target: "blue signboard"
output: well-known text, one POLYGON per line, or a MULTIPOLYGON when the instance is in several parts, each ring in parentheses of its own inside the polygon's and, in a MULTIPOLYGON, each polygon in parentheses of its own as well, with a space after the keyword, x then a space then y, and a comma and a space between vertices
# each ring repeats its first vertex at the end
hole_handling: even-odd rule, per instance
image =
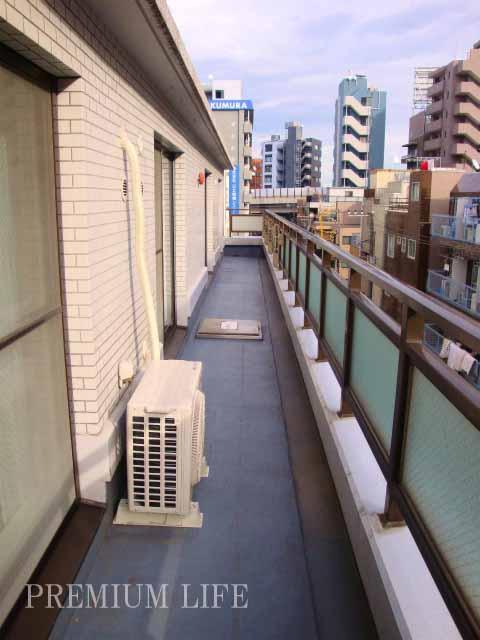
POLYGON ((253 110, 253 102, 250 100, 244 100, 241 99, 237 100, 210 100, 209 102, 212 110, 227 111, 249 110, 253 110))
POLYGON ((240 165, 235 165, 233 169, 229 171, 229 205, 230 213, 235 215, 239 213, 240 205, 240 165))

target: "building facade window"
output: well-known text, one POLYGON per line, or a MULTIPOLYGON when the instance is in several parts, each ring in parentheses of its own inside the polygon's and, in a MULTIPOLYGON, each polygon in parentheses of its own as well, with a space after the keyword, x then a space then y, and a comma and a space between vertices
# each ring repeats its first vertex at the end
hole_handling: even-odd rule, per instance
POLYGON ((406 252, 406 248, 407 242, 405 237, 402 237, 401 240, 401 252, 404 253, 406 252))
POLYGON ((395 257, 395 235, 393 234, 388 234, 387 239, 387 255, 390 259, 395 257))
POLYGON ((410 192, 410 196, 412 201, 419 201, 420 199, 420 183, 418 182, 413 182, 411 185, 410 192))
POLYGON ((216 90, 215 93, 215 98, 218 99, 223 99, 224 97, 224 91, 222 90, 216 90))
POLYGON ((407 244, 407 257, 410 259, 415 260, 416 256, 416 241, 414 240, 408 239, 407 244))

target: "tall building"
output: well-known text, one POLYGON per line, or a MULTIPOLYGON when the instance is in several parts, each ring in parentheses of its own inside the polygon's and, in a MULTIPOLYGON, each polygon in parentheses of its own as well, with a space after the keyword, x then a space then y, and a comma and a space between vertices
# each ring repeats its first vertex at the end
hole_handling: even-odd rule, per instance
POLYGON ((245 195, 249 190, 252 176, 252 144, 254 113, 252 101, 243 99, 243 93, 242 82, 238 80, 212 80, 202 85, 213 112, 213 118, 228 152, 233 168, 228 171, 225 183, 227 208, 232 213, 239 213, 247 207, 245 195))
POLYGON ((432 159, 436 166, 469 170, 475 160, 480 162, 480 41, 475 44, 466 60, 454 60, 430 72, 432 83, 427 92, 430 102, 424 110, 411 117, 409 131, 408 154, 403 160, 410 169, 422 160, 432 159))
POLYGON ((384 168, 385 129, 386 115, 386 92, 368 87, 367 78, 363 75, 357 75, 342 79, 340 84, 335 110, 334 167, 334 186, 359 187, 367 187, 368 169, 384 168))
POLYGON ((272 135, 270 140, 262 144, 263 176, 264 188, 287 187, 321 187, 321 140, 314 138, 303 138, 303 128, 300 123, 293 121, 285 124, 287 132, 286 138, 282 139, 279 135, 272 135))

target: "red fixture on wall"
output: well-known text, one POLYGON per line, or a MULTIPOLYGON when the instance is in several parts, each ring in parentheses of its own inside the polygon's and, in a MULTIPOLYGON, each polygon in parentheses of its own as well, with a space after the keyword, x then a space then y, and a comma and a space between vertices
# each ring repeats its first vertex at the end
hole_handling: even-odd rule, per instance
POLYGON ((201 171, 198 175, 198 183, 199 185, 203 185, 205 182, 205 174, 202 172, 201 171))
POLYGON ((422 161, 420 164, 420 170, 425 171, 427 171, 429 169, 429 165, 428 161, 422 161))

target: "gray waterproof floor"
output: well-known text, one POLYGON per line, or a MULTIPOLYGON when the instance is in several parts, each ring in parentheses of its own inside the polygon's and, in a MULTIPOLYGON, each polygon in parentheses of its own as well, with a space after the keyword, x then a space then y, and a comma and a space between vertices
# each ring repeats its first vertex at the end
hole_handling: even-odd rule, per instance
MULTIPOLYGON (((110 526, 89 564, 90 568, 78 577, 98 590, 99 584, 151 584, 155 588, 168 583, 168 609, 138 608, 63 610, 52 638, 86 639, 252 640, 377 638, 329 475, 321 487, 309 486, 307 502, 300 493, 307 480, 298 455, 292 455, 283 396, 286 388, 277 375, 278 356, 273 342, 281 320, 280 309, 271 303, 273 288, 262 259, 225 257, 202 303, 194 329, 202 317, 260 319, 265 340, 258 342, 196 339, 191 331, 180 357, 203 362, 207 412, 206 450, 211 476, 201 481, 194 494, 204 515, 204 528, 191 530, 110 526), (229 593, 220 609, 183 609, 183 584, 190 584, 190 603, 201 593, 201 584, 248 584, 248 609, 232 609, 229 593), (303 523, 303 503, 320 507, 318 519, 312 510, 303 523), (308 530, 316 532, 309 539, 308 530)), ((291 372, 298 366, 290 350, 291 372)))

